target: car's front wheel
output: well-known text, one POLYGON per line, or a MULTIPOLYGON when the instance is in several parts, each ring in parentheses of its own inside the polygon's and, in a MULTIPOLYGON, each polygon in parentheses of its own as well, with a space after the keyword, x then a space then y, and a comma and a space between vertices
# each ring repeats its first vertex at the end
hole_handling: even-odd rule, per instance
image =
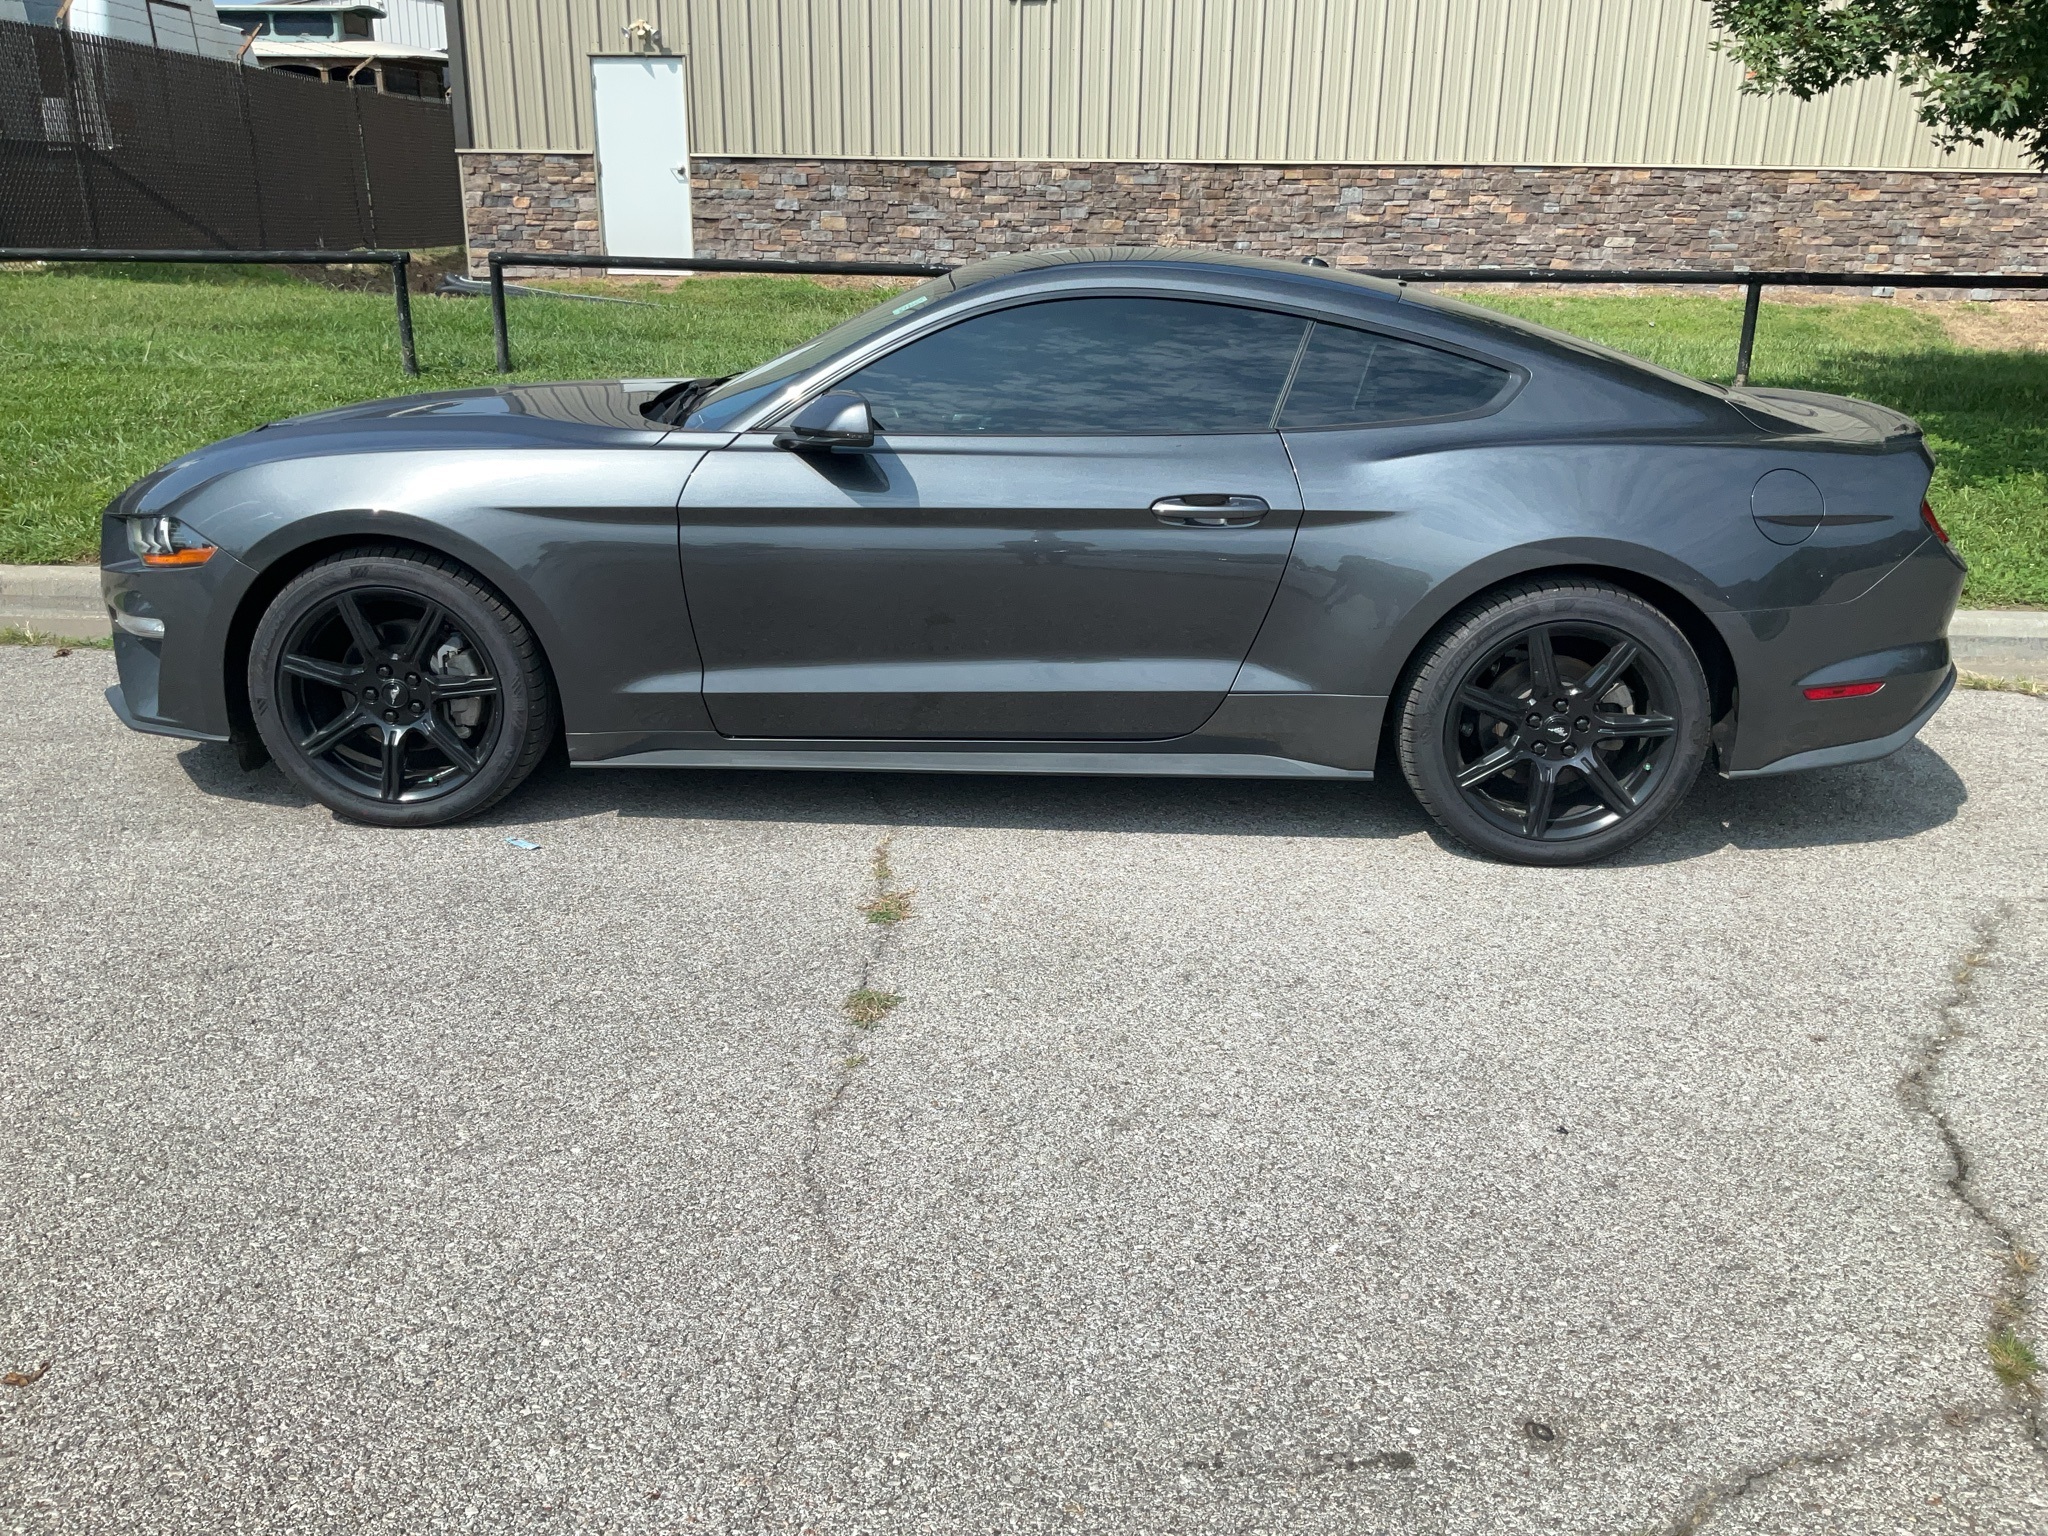
POLYGON ((1709 741, 1710 695, 1701 665, 1683 633, 1665 614, 1630 592, 1589 580, 1521 584, 1488 594, 1448 621, 1418 660, 1400 717, 1398 752, 1404 774, 1425 808, 1457 839, 1492 857, 1529 864, 1572 865, 1611 855, 1639 841, 1667 818, 1699 775, 1709 741))
POLYGON ((281 769, 314 797, 349 819, 385 826, 414 827, 445 824, 481 812, 520 784, 543 757, 555 733, 555 705, 545 662, 531 631, 514 611, 473 573, 445 558, 398 545, 342 552, 311 566, 283 588, 260 619, 250 647, 248 682, 251 708, 261 737, 281 769))

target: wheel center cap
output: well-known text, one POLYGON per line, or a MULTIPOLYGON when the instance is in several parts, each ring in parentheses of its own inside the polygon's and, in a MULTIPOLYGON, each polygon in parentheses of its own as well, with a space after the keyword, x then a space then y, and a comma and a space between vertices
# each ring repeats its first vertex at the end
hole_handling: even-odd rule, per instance
POLYGON ((405 701, 407 694, 404 684, 395 678, 386 682, 383 687, 384 700, 388 707, 397 707, 405 701))
POLYGON ((1546 720, 1542 729, 1544 735, 1555 741, 1562 742, 1569 740, 1570 732, 1568 724, 1559 717, 1551 716, 1546 720))

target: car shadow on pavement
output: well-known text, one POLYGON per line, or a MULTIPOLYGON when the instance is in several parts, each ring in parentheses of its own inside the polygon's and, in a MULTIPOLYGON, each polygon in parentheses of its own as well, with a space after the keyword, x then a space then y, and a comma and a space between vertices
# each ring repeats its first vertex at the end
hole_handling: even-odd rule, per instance
MULTIPOLYGON (((1479 857, 1440 833, 1399 778, 1366 783, 1190 779, 621 768, 546 771, 473 824, 515 829, 601 816, 760 822, 845 823, 1191 835, 1381 839, 1428 835, 1455 856, 1479 857)), ((1707 772, 1665 828, 1615 862, 1650 865, 1700 857, 1722 848, 1796 848, 1884 841, 1912 836, 1951 821, 1967 798, 1965 783, 1938 753, 1918 741, 1882 762, 1769 779, 1729 781, 1707 772)), ((312 803, 272 765, 245 773, 224 746, 198 745, 180 752, 179 762, 198 789, 221 798, 302 810, 312 803)))

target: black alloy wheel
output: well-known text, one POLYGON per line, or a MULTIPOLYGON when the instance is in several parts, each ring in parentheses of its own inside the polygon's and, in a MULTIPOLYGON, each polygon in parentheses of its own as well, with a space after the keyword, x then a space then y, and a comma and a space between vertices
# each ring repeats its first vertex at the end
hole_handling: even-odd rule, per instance
POLYGON ((499 679, 478 669, 474 653, 442 605, 416 593, 392 588, 366 587, 336 592, 300 617, 277 664, 282 675, 278 714, 307 760, 350 791, 392 803, 414 803, 450 793, 477 775, 501 719, 499 679))
POLYGON ((1591 583, 1510 589, 1483 601, 1452 622, 1418 670, 1402 724, 1402 766, 1422 802, 1448 831, 1483 852, 1522 863, 1577 863, 1611 854, 1643 837, 1670 813, 1698 774, 1706 748, 1708 699, 1703 673, 1683 635, 1669 619, 1633 594, 1591 583))
POLYGON ((386 825, 434 825, 475 813, 518 785, 538 761, 554 731, 551 692, 537 646, 519 618, 472 574, 439 557, 402 549, 382 549, 338 556, 310 568, 281 592, 261 621, 251 650, 250 699, 261 736, 282 768, 314 795, 344 816, 386 825))

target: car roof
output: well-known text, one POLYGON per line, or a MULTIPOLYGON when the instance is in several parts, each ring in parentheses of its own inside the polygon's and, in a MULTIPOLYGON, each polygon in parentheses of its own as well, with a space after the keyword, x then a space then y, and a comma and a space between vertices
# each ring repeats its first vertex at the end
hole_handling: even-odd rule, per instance
POLYGON ((1055 248, 993 257, 954 269, 949 275, 954 289, 963 289, 986 282, 1046 269, 1113 263, 1136 263, 1185 269, 1226 268, 1248 275, 1335 285, 1384 300, 1399 300, 1403 284, 1338 268, 1235 253, 1184 247, 1104 247, 1055 248))

